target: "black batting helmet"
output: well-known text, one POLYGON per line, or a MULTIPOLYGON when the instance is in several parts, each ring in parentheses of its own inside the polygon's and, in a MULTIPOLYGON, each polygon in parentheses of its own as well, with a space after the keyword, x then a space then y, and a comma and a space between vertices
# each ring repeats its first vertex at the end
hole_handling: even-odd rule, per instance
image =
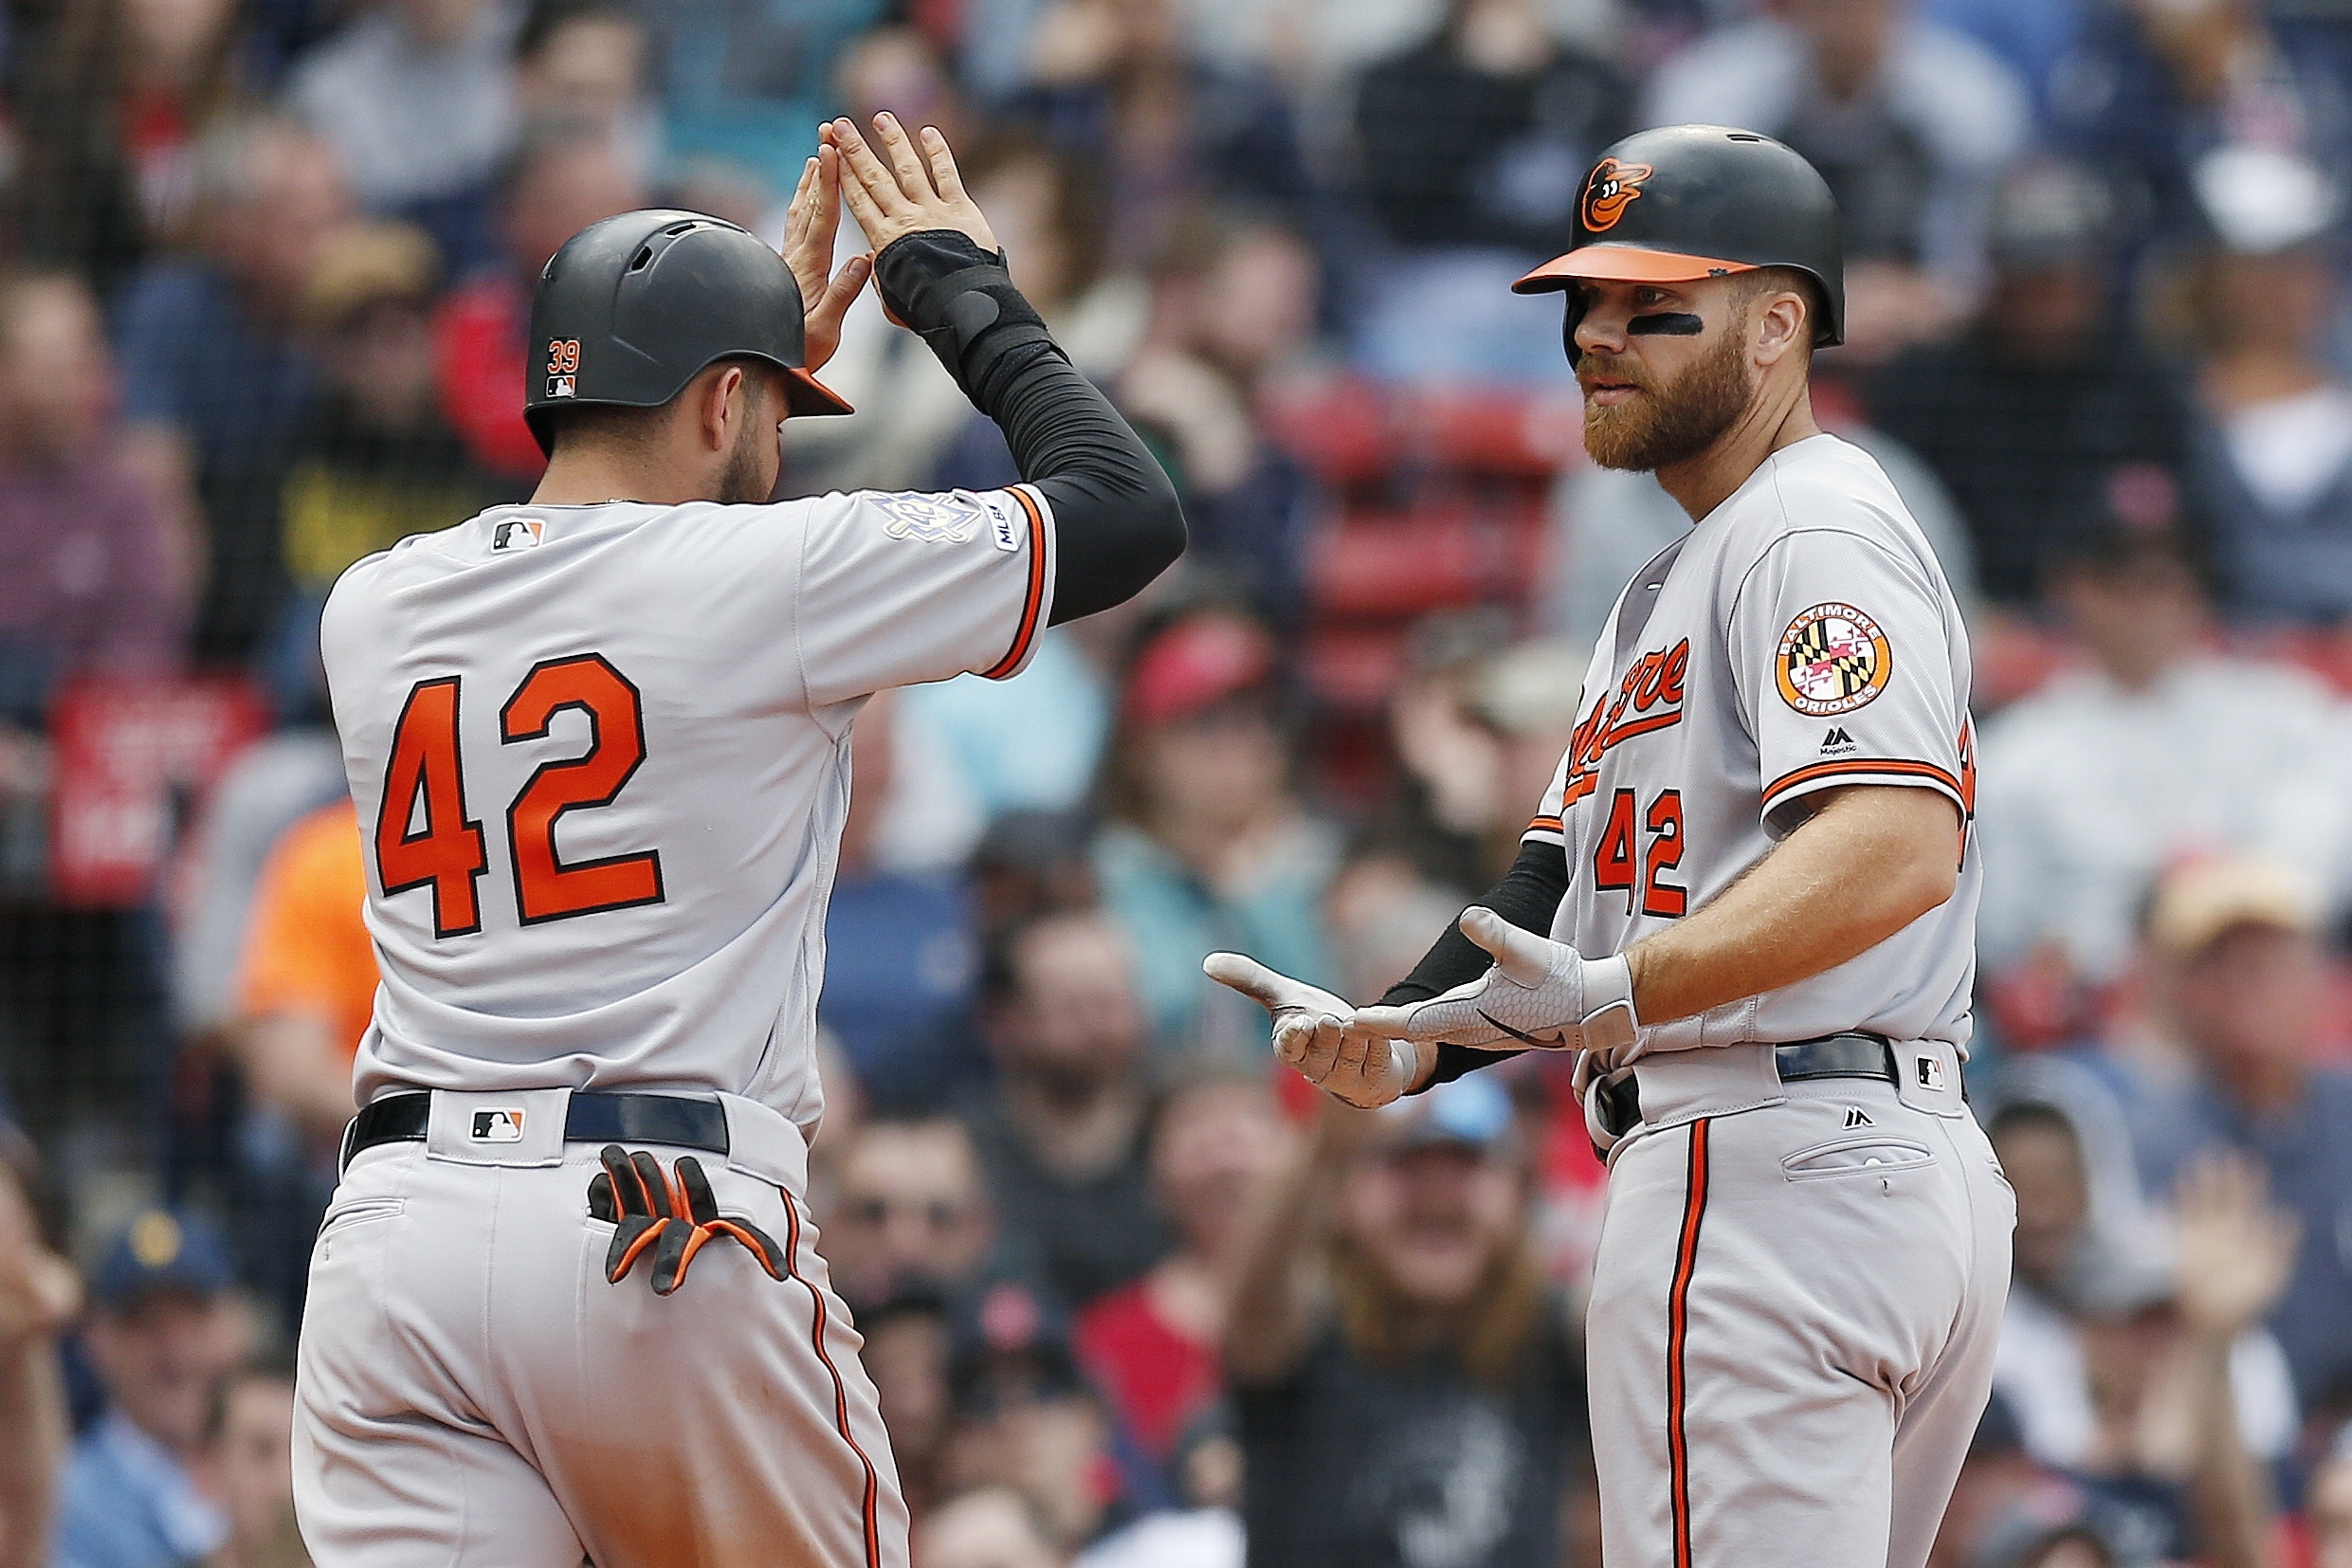
POLYGON ((787 373, 788 410, 794 415, 848 413, 851 407, 803 369, 806 356, 803 302, 793 272, 776 251, 738 225, 682 210, 638 210, 603 220, 575 233, 550 260, 540 276, 533 305, 524 413, 543 452, 552 451, 551 413, 579 406, 654 408, 670 402, 701 370, 722 358, 745 356, 766 360, 787 373))
MULTIPOLYGON (((1528 294, 1570 289, 1576 280, 1677 283, 1771 266, 1792 267, 1808 275, 1821 291, 1814 340, 1823 347, 1843 341, 1844 295, 1842 229, 1835 201, 1825 180, 1804 157, 1778 141, 1752 132, 1718 126, 1688 124, 1641 131, 1610 146, 1588 175, 1577 205, 1577 246, 1519 280, 1514 291, 1528 294)), ((1571 305, 1570 354, 1575 358, 1573 333, 1577 311, 1571 305)))

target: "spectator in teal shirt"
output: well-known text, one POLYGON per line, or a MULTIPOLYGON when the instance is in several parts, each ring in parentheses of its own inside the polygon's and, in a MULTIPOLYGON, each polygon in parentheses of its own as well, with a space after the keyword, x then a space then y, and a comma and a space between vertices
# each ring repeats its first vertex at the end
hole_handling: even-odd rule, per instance
POLYGON ((1140 637, 1126 673, 1103 790, 1109 822, 1097 845, 1096 867, 1104 904, 1130 935, 1137 954, 1139 987, 1164 1050, 1257 1056, 1264 1049, 1264 1019, 1201 982, 1200 962, 1212 950, 1249 951, 1318 985, 1333 980, 1323 908, 1342 850, 1338 830, 1304 805, 1293 785, 1291 744, 1281 715, 1273 642, 1264 628, 1240 611, 1218 607, 1181 611, 1140 637))

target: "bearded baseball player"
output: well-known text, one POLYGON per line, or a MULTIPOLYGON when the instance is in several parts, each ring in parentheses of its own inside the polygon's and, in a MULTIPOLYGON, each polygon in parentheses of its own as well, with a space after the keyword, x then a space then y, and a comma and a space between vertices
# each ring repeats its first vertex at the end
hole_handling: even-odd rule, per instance
POLYGON ((1587 451, 1602 465, 1652 472, 1695 521, 1625 589, 1585 675, 1574 738, 1509 872, 1378 1006, 1357 1009, 1231 953, 1211 957, 1208 972, 1268 1006, 1280 1055, 1340 1100, 1374 1107, 1523 1048, 1574 1051, 1587 1126, 1611 1168, 1588 1322, 1591 1402, 1608 1568, 1916 1568, 1924 1562, 1987 1394, 2008 1274, 2014 1200, 1962 1095, 1980 866, 1973 833, 1969 644, 1939 563, 1876 463, 1814 425, 1807 385, 1812 351, 1840 341, 1843 291, 1839 219, 1828 186, 1797 154, 1753 133, 1693 125, 1644 131, 1613 146, 1582 189, 1577 246, 1517 284, 1567 295, 1566 349, 1583 388, 1587 451))
POLYGON ((1128 426, 1067 361, 1019 293, 938 131, 912 137, 884 116, 868 140, 846 120, 830 125, 792 203, 784 257, 738 227, 683 210, 633 211, 583 229, 551 260, 537 288, 527 416, 551 459, 536 496, 368 558, 342 576, 324 613, 324 656, 372 882, 366 912, 383 978, 359 1057, 341 1181, 315 1249, 300 1356, 295 1491, 303 1534, 320 1568, 651 1568, 905 1564, 907 1522, 881 1418, 806 1212, 806 1148, 823 1109, 812 1049, 825 913, 849 794, 849 731, 865 699, 886 686, 1021 669, 1042 628, 1123 601, 1176 558, 1186 537, 1173 488, 1128 426), (783 418, 845 410, 813 376, 866 277, 1007 436, 1024 483, 990 494, 853 494, 773 503, 783 418), (873 249, 828 278, 844 202, 873 249))

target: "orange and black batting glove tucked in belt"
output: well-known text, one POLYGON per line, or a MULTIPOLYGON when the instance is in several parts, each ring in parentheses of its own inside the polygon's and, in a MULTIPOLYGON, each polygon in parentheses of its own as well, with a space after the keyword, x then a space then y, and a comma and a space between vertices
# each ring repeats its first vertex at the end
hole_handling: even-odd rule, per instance
POLYGON ((645 1252, 652 1251, 651 1284, 656 1295, 667 1296, 681 1285, 695 1256, 714 1236, 727 1236, 741 1244, 773 1279, 784 1279, 782 1250, 770 1235, 748 1220, 720 1215, 711 1186, 697 1158, 686 1155, 676 1159, 673 1174, 665 1176, 658 1159, 647 1152, 629 1153, 617 1145, 606 1145, 599 1155, 604 1169, 592 1181, 587 1197, 592 1216, 618 1225, 605 1265, 609 1283, 619 1285, 645 1252))

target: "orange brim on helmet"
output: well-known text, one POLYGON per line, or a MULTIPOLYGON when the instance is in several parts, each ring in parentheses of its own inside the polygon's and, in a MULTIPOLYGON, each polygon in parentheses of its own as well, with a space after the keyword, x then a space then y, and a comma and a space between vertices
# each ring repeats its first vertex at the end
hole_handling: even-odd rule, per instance
POLYGON ((787 407, 790 414, 795 416, 849 414, 855 411, 850 404, 820 382, 806 369, 789 366, 785 371, 787 381, 787 407))
POLYGON ((1512 284, 1514 292, 1525 295, 1562 291, 1574 281, 1591 281, 1666 283, 1696 281, 1756 269, 1753 264, 1723 259, 1611 244, 1587 245, 1555 258, 1531 271, 1512 284))

